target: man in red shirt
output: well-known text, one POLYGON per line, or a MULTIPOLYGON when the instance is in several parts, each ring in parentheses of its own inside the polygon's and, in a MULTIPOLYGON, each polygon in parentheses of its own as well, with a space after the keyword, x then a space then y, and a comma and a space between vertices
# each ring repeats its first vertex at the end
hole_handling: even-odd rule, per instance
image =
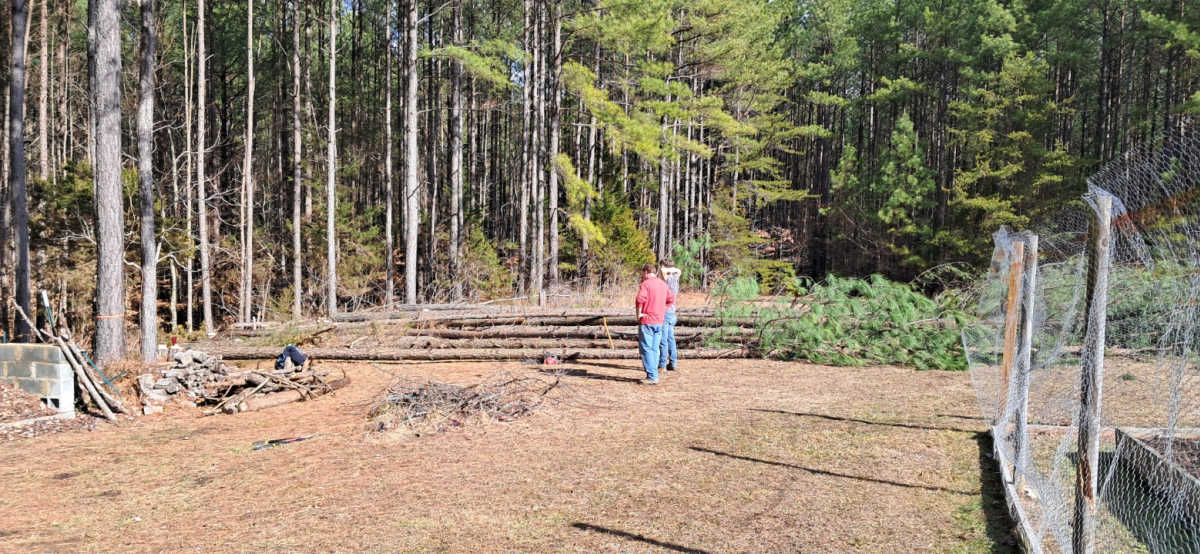
POLYGON ((659 365, 665 315, 668 306, 673 306, 676 298, 666 283, 657 277, 654 263, 648 263, 642 267, 642 281, 635 302, 639 327, 639 349, 644 369, 647 375, 642 384, 657 385, 659 381, 659 365))

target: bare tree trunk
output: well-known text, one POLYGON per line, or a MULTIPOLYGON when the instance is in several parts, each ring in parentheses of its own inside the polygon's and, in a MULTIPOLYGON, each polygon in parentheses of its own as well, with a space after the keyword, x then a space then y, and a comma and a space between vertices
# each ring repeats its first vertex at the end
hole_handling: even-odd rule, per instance
POLYGON ((532 46, 533 40, 532 36, 533 0, 524 0, 524 45, 526 52, 526 59, 523 63, 522 130, 522 173, 520 187, 519 214, 519 236, 518 289, 522 292, 529 289, 529 281, 527 268, 529 263, 528 211, 530 198, 530 190, 533 181, 535 156, 531 140, 533 124, 532 114, 533 94, 532 74, 534 65, 528 59, 532 46))
POLYGON ((39 179, 48 179, 50 174, 49 168, 48 111, 49 70, 49 44, 47 6, 50 0, 43 0, 40 5, 40 27, 39 72, 40 84, 39 89, 38 122, 39 179))
POLYGON ((549 210, 550 214, 549 235, 549 281, 556 284, 559 280, 558 260, 559 256, 559 226, 558 199, 559 195, 558 174, 552 168, 553 158, 558 155, 560 135, 561 113, 561 101, 560 82, 562 61, 561 42, 561 2, 551 2, 553 9, 550 16, 553 27, 553 38, 550 63, 552 69, 549 74, 551 88, 549 155, 551 159, 547 161, 551 168, 549 172, 549 210))
POLYGON ((207 190, 205 161, 206 155, 206 94, 207 90, 205 30, 205 0, 197 0, 198 8, 197 39, 197 59, 198 63, 197 80, 198 84, 197 149, 197 188, 198 218, 200 245, 202 298, 204 327, 206 334, 211 337, 216 334, 213 316, 212 302, 211 262, 208 241, 207 190))
POLYGON ((335 181, 336 167, 336 51, 337 19, 341 0, 333 0, 329 20, 330 43, 329 48, 329 69, 328 128, 327 179, 326 227, 328 272, 327 309, 330 318, 337 313, 336 237, 335 223, 336 201, 336 185, 335 181))
POLYGON ((295 321, 301 318, 301 304, 303 291, 302 274, 301 214, 302 180, 302 157, 300 82, 300 23, 298 5, 300 0, 292 0, 291 6, 293 25, 292 34, 293 46, 292 61, 293 93, 292 131, 293 147, 292 151, 293 157, 292 239, 293 257, 293 294, 292 317, 295 321))
POLYGON ((254 122, 254 105, 256 80, 254 70, 253 31, 253 0, 247 0, 246 42, 247 64, 247 114, 244 144, 244 154, 242 180, 244 202, 241 212, 243 216, 243 231, 244 235, 241 289, 239 308, 239 316, 242 322, 250 320, 252 315, 253 293, 254 229, 255 186, 253 174, 254 122))
POLYGON ((390 310, 394 303, 395 258, 394 229, 394 206, 393 159, 392 155, 393 147, 392 86, 393 71, 392 64, 392 7, 390 3, 386 6, 385 27, 386 36, 385 41, 386 63, 385 86, 385 126, 386 130, 384 147, 385 153, 385 178, 386 182, 385 205, 385 236, 386 246, 385 253, 386 261, 385 306, 390 310))
MULTIPOLYGON (((171 259, 168 264, 170 271, 170 325, 169 329, 172 333, 177 329, 179 321, 178 316, 178 291, 179 279, 176 260, 171 259)), ((172 207, 176 217, 178 216, 178 206, 180 198, 180 190, 178 184, 178 164, 177 153, 173 135, 169 133, 171 149, 172 195, 172 207)))
MULTIPOLYGON (((450 237, 449 254, 452 277, 452 300, 457 301, 463 297, 463 290, 460 261, 462 224, 463 182, 463 73, 461 63, 452 61, 451 69, 452 75, 451 100, 450 141, 451 151, 450 164, 451 198, 450 215, 450 237)), ((455 0, 453 15, 453 41, 456 46, 462 44, 462 0, 455 0)))
POLYGON ((141 11, 142 20, 141 37, 140 95, 137 122, 138 144, 138 164, 141 217, 142 268, 142 304, 140 317, 141 343, 141 353, 143 361, 153 361, 156 357, 158 323, 157 310, 157 250, 155 242, 153 150, 154 116, 156 30, 155 19, 155 0, 142 0, 141 11))
POLYGON ((96 68, 94 98, 97 116, 96 141, 96 165, 94 175, 98 233, 95 355, 99 364, 121 359, 125 356, 125 313, 123 217, 121 170, 121 91, 120 0, 96 0, 96 68))
MULTIPOLYGON (((13 229, 16 251, 15 286, 15 302, 27 314, 31 314, 29 244, 29 227, 27 205, 24 129, 24 101, 26 64, 24 46, 27 34, 28 8, 26 0, 11 0, 11 60, 8 121, 9 125, 9 200, 11 204, 13 229)), ((15 339, 21 343, 31 340, 32 330, 22 317, 15 321, 15 339)))
POLYGON ((4 69, 0 74, 0 96, 4 101, 3 110, 0 114, 0 336, 6 340, 11 340, 8 307, 9 303, 12 265, 11 252, 9 247, 11 218, 11 207, 9 131, 9 111, 11 96, 11 69, 9 57, 11 53, 11 2, 0 1, 0 45, 0 68, 4 69))
POLYGON ((418 169, 418 150, 417 146, 418 118, 417 102, 418 98, 417 33, 417 0, 408 0, 406 22, 406 60, 405 147, 405 226, 406 232, 405 275, 406 303, 414 305, 417 301, 417 245, 419 230, 419 193, 417 173, 418 169))

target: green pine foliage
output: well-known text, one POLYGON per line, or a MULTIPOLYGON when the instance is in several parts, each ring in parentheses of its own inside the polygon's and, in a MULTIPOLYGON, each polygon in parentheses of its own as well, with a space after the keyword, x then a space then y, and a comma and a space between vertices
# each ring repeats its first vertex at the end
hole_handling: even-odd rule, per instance
POLYGON ((759 324, 754 345, 764 357, 784 359, 806 359, 814 363, 841 366, 859 366, 877 364, 900 365, 919 369, 966 370, 966 363, 960 341, 960 328, 967 317, 956 294, 944 294, 931 299, 907 284, 890 281, 878 274, 866 279, 828 277, 825 281, 805 286, 801 282, 794 285, 799 294, 790 300, 765 304, 757 298, 758 282, 750 277, 740 277, 718 287, 719 313, 724 318, 754 317, 759 324))
POLYGON ((633 211, 629 207, 629 203, 615 193, 610 193, 606 191, 601 200, 593 209, 593 220, 606 240, 594 248, 593 260, 594 266, 592 270, 598 273, 602 281, 611 280, 622 280, 629 275, 635 275, 643 264, 655 262, 655 256, 648 233, 637 226, 633 211))

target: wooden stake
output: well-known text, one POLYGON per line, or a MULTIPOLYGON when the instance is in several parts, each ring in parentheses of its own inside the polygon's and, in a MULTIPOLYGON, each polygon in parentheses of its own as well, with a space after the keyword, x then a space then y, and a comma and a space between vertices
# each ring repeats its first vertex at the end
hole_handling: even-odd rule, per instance
POLYGON ((1080 408, 1078 428, 1076 487, 1072 533, 1073 552, 1077 554, 1092 554, 1095 550, 1095 524, 1099 443, 1099 422, 1101 410, 1104 355, 1107 308, 1108 276, 1110 268, 1110 225, 1112 213, 1112 197, 1106 194, 1095 196, 1095 220, 1090 230, 1086 307, 1087 326, 1081 358, 1080 383, 1080 408))
POLYGON ((1010 380, 1017 358, 1017 341, 1020 316, 1021 287, 1022 283, 1021 277, 1024 258, 1024 244, 1020 242, 1012 242, 1009 252, 1009 267, 1007 289, 1008 293, 1005 309, 1004 343, 1003 347, 1000 388, 1001 400, 996 418, 997 422, 1001 421, 1008 410, 1008 392, 1010 384, 1010 380))

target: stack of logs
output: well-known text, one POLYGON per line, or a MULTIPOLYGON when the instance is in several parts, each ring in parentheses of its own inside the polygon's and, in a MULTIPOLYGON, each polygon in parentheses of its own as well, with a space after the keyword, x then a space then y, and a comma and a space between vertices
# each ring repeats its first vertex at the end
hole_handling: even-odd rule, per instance
MULTIPOLYGON (((638 330, 636 318, 628 312, 569 312, 517 314, 510 313, 470 314, 403 313, 341 314, 333 324, 306 329, 315 335, 334 330, 364 329, 365 333, 342 348, 306 348, 305 352, 318 360, 488 360, 503 361, 538 360, 552 354, 561 360, 586 359, 638 359, 638 330)), ((744 358, 751 354, 746 345, 755 333, 752 321, 721 319, 710 312, 680 311, 675 336, 682 359, 744 358), (724 348, 706 348, 706 339, 719 330, 724 348)), ((211 350, 228 359, 263 359, 275 357, 279 347, 248 347, 213 346, 211 350)), ((243 336, 265 335, 267 331, 252 330, 237 332, 243 336)))
POLYGON ((208 406, 207 413, 234 413, 257 410, 291 402, 309 399, 332 391, 346 384, 344 372, 338 379, 332 379, 328 372, 318 371, 309 366, 271 371, 236 371, 225 365, 220 358, 198 350, 185 350, 174 355, 171 367, 161 371, 160 376, 142 375, 139 379, 139 385, 148 406, 170 400, 174 395, 183 394, 200 406, 208 406))

